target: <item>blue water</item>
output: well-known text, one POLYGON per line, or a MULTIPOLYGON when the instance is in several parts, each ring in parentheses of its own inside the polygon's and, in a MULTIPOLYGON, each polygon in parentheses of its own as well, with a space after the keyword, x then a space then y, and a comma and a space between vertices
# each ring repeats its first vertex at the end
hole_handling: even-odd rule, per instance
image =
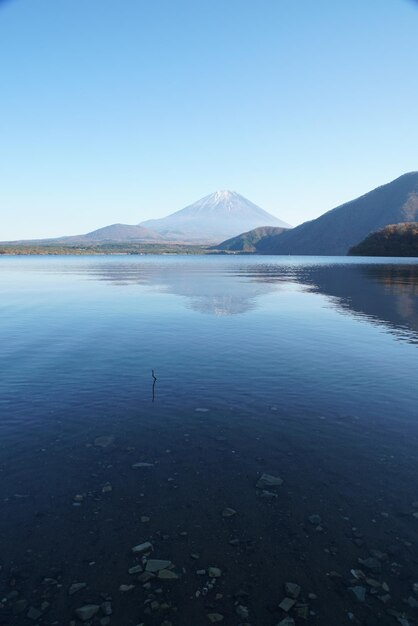
MULTIPOLYGON (((38 608, 42 599, 35 582, 59 566, 62 588, 89 578, 89 594, 60 601, 60 587, 51 591, 51 606, 40 620, 69 622, 75 608, 108 592, 116 607, 112 624, 206 623, 208 612, 220 612, 228 624, 240 624, 232 599, 239 581, 247 590, 251 624, 276 624, 285 616, 278 607, 283 583, 297 576, 304 593, 315 592, 321 600, 309 608, 327 623, 345 623, 350 606, 359 619, 388 620, 385 604, 371 597, 364 606, 330 588, 326 572, 337 569, 346 578, 373 547, 385 552, 388 543, 401 542, 401 550, 413 551, 416 528, 418 416, 417 353, 418 335, 418 261, 410 259, 372 259, 312 257, 139 256, 79 257, 0 257, 0 435, 1 496, 8 509, 0 525, 7 544, 2 560, 6 592, 12 565, 31 571, 16 582, 20 596, 38 608), (171 543, 155 557, 168 558, 184 569, 181 586, 168 592, 171 609, 141 613, 117 588, 126 578, 131 544, 151 538, 157 544, 166 533, 171 543), (218 564, 231 573, 219 582, 223 598, 210 597, 211 610, 195 598, 195 569, 218 564), (259 502, 253 484, 262 471, 285 478, 279 501, 259 502), (130 465, 136 461, 152 461, 156 466, 139 487, 130 465), (138 519, 141 497, 155 513, 145 531, 138 519), (227 530, 218 510, 230 505, 239 511, 227 530), (289 547, 280 558, 282 573, 269 558, 277 543, 289 547), (320 513, 325 527, 316 533, 306 520, 310 513, 320 513), (116 440, 103 449, 94 445, 95 437, 111 435, 116 440), (105 499, 100 490, 100 481, 113 483, 112 497, 105 499), (183 529, 189 536, 187 548, 171 539, 183 529), (190 552, 204 553, 205 563, 190 563, 190 552), (98 562, 105 559, 93 576, 83 560, 98 562), (362 524, 366 539, 352 537, 352 528, 362 524), (117 517, 119 530, 109 534, 107 520, 117 517), (79 492, 87 494, 80 506, 73 506, 72 498, 79 492), (335 543, 334 562, 320 562, 335 543), (237 534, 242 542, 238 549, 227 542, 237 534), (106 515, 94 509, 103 498, 106 515), (110 576, 108 559, 121 578, 110 576), (152 369, 157 377, 153 399, 152 369), (62 533, 73 537, 67 546, 62 533)), ((410 593, 395 573, 390 608, 405 611, 402 598, 410 593)), ((14 597, 4 605, 4 623, 27 623, 26 610, 13 614, 14 597)), ((417 562, 405 554, 398 558, 409 577, 416 574, 417 562)), ((138 584, 139 604, 144 607, 151 592, 138 584)))

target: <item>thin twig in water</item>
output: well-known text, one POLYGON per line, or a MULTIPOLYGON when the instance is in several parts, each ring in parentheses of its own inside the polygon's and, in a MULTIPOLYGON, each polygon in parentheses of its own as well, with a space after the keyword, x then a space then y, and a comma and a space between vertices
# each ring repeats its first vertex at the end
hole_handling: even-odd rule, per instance
POLYGON ((155 386, 157 379, 155 375, 154 370, 152 370, 152 376, 154 380, 153 379, 152 392, 152 402, 156 401, 155 400, 155 386))

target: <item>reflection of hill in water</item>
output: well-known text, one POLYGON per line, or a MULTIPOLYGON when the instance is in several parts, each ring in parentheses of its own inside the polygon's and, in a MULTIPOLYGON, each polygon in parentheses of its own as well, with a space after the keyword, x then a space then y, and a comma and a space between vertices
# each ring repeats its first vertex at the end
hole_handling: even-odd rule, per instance
POLYGON ((402 265, 367 263, 310 264, 309 260, 285 264, 282 259, 269 264, 244 261, 232 264, 227 262, 215 264, 195 261, 181 262, 177 260, 162 262, 154 261, 92 264, 83 268, 83 273, 93 276, 97 280, 109 281, 115 284, 124 285, 138 284, 188 298, 188 307, 198 312, 216 315, 242 314, 256 308, 258 298, 278 289, 282 283, 293 283, 303 289, 319 293, 331 298, 332 306, 339 310, 364 317, 375 323, 380 323, 397 331, 398 336, 405 334, 409 340, 418 341, 418 265, 402 265))
POLYGON ((281 267, 270 266, 263 271, 261 265, 258 269, 258 280, 269 282, 282 281, 285 274, 289 280, 294 281, 309 288, 313 291, 331 297, 334 306, 342 311, 368 318, 372 322, 382 324, 396 330, 398 335, 404 335, 407 339, 418 342, 418 265, 364 264, 348 264, 298 266, 288 267, 284 274, 281 267))
POLYGON ((236 274, 231 272, 231 268, 221 267, 206 267, 201 263, 166 263, 162 264, 146 262, 142 263, 95 264, 88 267, 86 273, 93 275, 97 279, 120 285, 131 285, 136 284, 150 287, 160 291, 188 298, 187 307, 201 313, 223 316, 246 313, 257 307, 256 298, 271 292, 277 288, 274 284, 240 279, 236 274))
MULTIPOLYGON (((418 266, 368 265, 344 265, 337 274, 333 273, 334 268, 319 268, 311 278, 313 287, 320 292, 338 298, 339 306, 358 315, 362 315, 400 330, 410 331, 418 335, 418 266)), ((413 339, 418 340, 418 336, 413 339)))

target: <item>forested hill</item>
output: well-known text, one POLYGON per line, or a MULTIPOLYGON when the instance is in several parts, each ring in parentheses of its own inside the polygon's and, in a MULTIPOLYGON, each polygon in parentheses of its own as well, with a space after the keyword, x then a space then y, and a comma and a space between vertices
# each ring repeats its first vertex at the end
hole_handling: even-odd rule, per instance
POLYGON ((359 256, 408 257, 418 257, 418 222, 414 222, 389 225, 382 229, 369 235, 359 244, 351 248, 349 254, 359 256))

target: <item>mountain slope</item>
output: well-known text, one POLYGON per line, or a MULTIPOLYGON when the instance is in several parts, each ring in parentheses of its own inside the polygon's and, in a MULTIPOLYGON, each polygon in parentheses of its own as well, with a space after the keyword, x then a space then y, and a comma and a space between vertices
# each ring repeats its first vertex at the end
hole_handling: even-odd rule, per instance
POLYGON ((82 235, 66 236, 55 238, 28 240, 23 240, 3 242, 8 244, 23 245, 31 244, 36 245, 90 245, 106 243, 151 242, 157 242, 164 241, 164 237, 159 234, 138 225, 117 224, 106 226, 82 235))
POLYGON ((265 226, 254 229, 227 240, 213 247, 213 249, 229 251, 256 252, 258 242, 266 237, 274 235, 279 235, 287 230, 286 228, 270 226, 265 226))
POLYGON ((307 222, 282 234, 264 238, 257 246, 257 251, 266 254, 336 255, 346 255, 350 248, 360 242, 369 234, 390 224, 405 222, 418 221, 418 172, 411 172, 356 199, 340 206, 322 215, 317 219, 307 222))
MULTIPOLYGON (((164 238, 161 235, 139 225, 128 225, 119 223, 103 227, 83 235, 73 236, 62 238, 61 241, 77 243, 119 242, 140 241, 160 241, 164 238)), ((55 240, 58 242, 61 240, 55 240)))
POLYGON ((389 225, 382 229, 369 235, 361 242, 350 249, 349 254, 358 256, 407 257, 418 257, 418 222, 412 222, 410 223, 405 223, 389 225))
POLYGON ((226 191, 218 191, 164 218, 149 220, 141 223, 140 225, 158 232, 168 240, 180 241, 218 242, 254 228, 266 225, 286 227, 290 226, 268 213, 236 192, 226 191))

